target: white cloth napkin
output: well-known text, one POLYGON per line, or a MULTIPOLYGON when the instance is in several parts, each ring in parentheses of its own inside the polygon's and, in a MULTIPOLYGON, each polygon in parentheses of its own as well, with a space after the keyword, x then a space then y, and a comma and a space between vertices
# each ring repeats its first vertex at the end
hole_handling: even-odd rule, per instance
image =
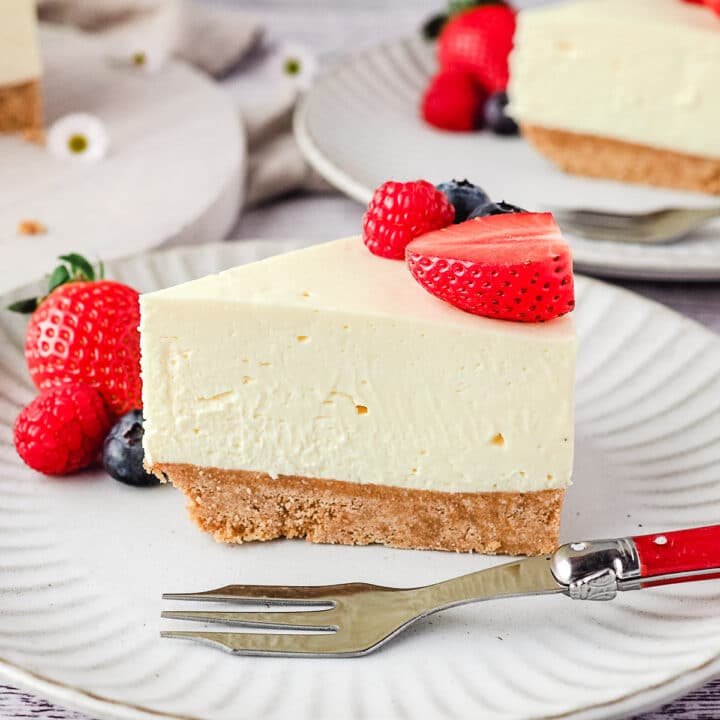
MULTIPOLYGON (((151 63, 159 65, 170 56, 180 57, 218 79, 237 69, 239 74, 258 72, 263 63, 263 55, 273 57, 272 47, 264 42, 262 25, 252 14, 232 7, 186 0, 38 0, 40 18, 44 21, 70 25, 107 39, 109 53, 120 55, 142 51, 151 63)), ((247 97, 241 97, 239 112, 248 136, 248 172, 245 204, 257 204, 294 191, 323 189, 327 187, 309 167, 294 142, 291 125, 292 112, 298 96, 296 89, 279 78, 277 83, 263 82, 263 92, 255 92, 256 84, 247 83, 247 97)))
POLYGON ((290 85, 282 85, 263 96, 243 102, 241 106, 247 134, 249 152, 248 165, 248 183, 246 205, 257 205, 279 196, 302 190, 309 191, 323 191, 328 189, 326 182, 310 167, 297 146, 292 130, 292 117, 298 91, 290 85))

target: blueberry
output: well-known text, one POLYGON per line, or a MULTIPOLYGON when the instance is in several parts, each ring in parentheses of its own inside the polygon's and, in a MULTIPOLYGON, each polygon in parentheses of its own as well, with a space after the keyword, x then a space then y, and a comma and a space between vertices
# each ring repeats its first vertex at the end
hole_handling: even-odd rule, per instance
POLYGON ((508 103, 508 97, 506 91, 499 91, 489 96, 484 105, 484 123, 487 128, 493 132, 500 135, 516 135, 519 129, 516 123, 506 112, 506 107, 508 103))
POLYGON ((502 201, 497 203, 489 202, 478 207, 472 211, 468 218, 469 219, 494 215, 502 214, 523 213, 528 211, 517 206, 502 201))
POLYGON ((439 37, 443 28, 449 19, 447 14, 437 14, 430 17, 423 25, 421 31, 424 38, 428 40, 433 40, 439 37))
POLYGON ((437 185, 437 189, 445 194, 450 202, 455 208, 455 214, 454 223, 459 223, 465 221, 472 210, 491 201, 489 197, 480 187, 474 185, 467 180, 454 180, 446 182, 437 185))
POLYGON ((160 482, 157 477, 146 472, 143 466, 143 455, 142 438, 144 433, 142 412, 138 410, 133 410, 121 416, 104 441, 103 452, 103 464, 107 472, 114 478, 124 483, 135 486, 147 486, 156 485, 160 482))

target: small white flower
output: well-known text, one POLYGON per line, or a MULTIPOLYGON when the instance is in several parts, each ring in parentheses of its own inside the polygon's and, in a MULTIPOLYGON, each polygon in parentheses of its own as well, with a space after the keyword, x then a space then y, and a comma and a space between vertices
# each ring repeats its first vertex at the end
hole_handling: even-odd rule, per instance
POLYGON ((167 56, 148 47, 144 48, 125 49, 113 52, 110 56, 111 61, 118 66, 128 68, 134 71, 150 74, 157 72, 166 62, 167 56))
POLYGON ((279 47, 273 55, 272 60, 276 74, 299 90, 308 90, 317 71, 317 62, 315 57, 308 49, 296 44, 287 44, 279 47))
POLYGON ((74 113, 62 117, 53 123, 47 134, 47 146, 51 154, 60 158, 66 158, 89 163, 96 162, 104 158, 108 150, 109 140, 106 130, 100 119, 93 115, 85 113, 74 113))
POLYGON ((138 70, 148 73, 154 73, 164 65, 166 58, 148 48, 133 51, 130 56, 131 65, 138 70))

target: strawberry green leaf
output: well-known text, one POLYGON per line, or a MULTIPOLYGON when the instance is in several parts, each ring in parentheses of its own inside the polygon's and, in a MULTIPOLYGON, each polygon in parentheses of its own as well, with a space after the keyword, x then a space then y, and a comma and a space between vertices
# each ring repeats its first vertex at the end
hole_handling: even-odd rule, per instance
POLYGON ((75 253, 70 253, 65 255, 59 256, 59 259, 70 264, 72 280, 84 280, 91 281, 95 280, 95 272, 92 266, 82 255, 75 253))
POLYGON ((46 295, 35 298, 24 299, 11 304, 6 308, 10 311, 27 314, 35 311, 50 293, 65 284, 78 281, 86 281, 90 282, 104 278, 104 265, 99 261, 97 273, 90 262, 84 257, 77 253, 70 253, 58 257, 64 263, 57 266, 50 275, 48 282, 48 291, 46 295))
POLYGON ((31 314, 38 308, 38 298, 28 298, 17 301, 7 306, 7 310, 22 314, 31 314))
POLYGON ((502 5, 507 6, 506 0, 449 0, 447 12, 434 15, 428 18, 423 24, 421 28, 421 34, 427 40, 434 40, 438 38, 449 20, 459 14, 483 5, 502 5))
POLYGON ((448 7, 448 15, 451 17, 471 9, 485 5, 508 5, 504 0, 450 0, 448 7))
POLYGON ((71 279, 70 273, 65 265, 58 265, 51 275, 49 281, 48 294, 61 285, 67 282, 71 279))
POLYGON ((105 268, 104 263, 100 260, 99 262, 98 260, 97 273, 97 279, 102 281, 105 277, 105 268))

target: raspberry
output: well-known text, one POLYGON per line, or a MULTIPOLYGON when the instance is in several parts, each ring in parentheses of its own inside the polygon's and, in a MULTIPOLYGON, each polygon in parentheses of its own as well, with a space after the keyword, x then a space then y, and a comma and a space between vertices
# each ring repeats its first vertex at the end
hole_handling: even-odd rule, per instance
POLYGON ((111 417, 100 393, 91 386, 73 383, 65 383, 45 390, 21 411, 14 425, 14 441, 17 452, 25 463, 33 469, 48 475, 64 475, 89 466, 97 459, 105 437, 111 426, 111 417))
POLYGON ((427 232, 445 227, 451 224, 454 218, 454 209, 445 195, 424 179, 412 182, 404 182, 387 181, 376 189, 363 218, 363 240, 370 251, 379 256, 394 259, 403 259, 406 247, 411 240, 427 232))

